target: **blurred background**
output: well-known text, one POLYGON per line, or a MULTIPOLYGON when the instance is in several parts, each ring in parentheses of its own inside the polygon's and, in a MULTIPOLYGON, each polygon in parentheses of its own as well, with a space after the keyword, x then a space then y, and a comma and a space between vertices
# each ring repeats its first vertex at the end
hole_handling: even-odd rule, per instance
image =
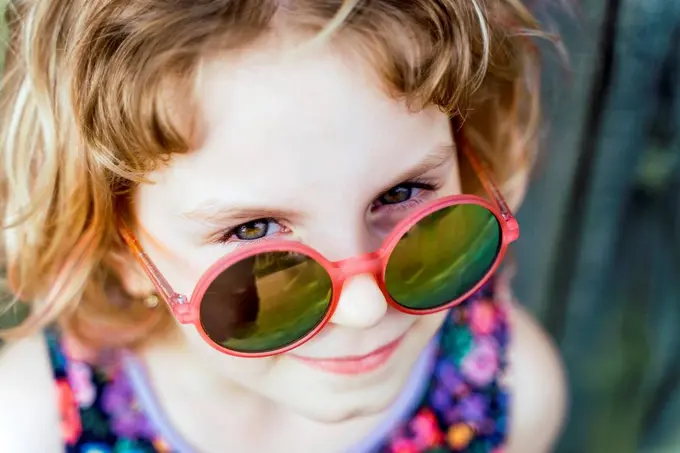
MULTIPOLYGON (((544 55, 544 77, 545 132, 542 151, 526 200, 519 213, 523 233, 513 253, 518 269, 514 288, 520 300, 534 313, 558 344, 567 367, 572 405, 568 424, 557 452, 562 453, 680 453, 680 0, 542 0, 526 0, 549 30, 559 33, 568 63, 550 43, 541 44, 544 55)), ((13 323, 23 315, 19 310, 0 317, 0 326, 13 323)))
POLYGON ((567 366, 572 405, 569 422, 558 451, 562 453, 680 452, 680 0, 566 0, 560 4, 549 0, 532 0, 532 6, 547 28, 560 33, 569 61, 566 66, 549 44, 544 46, 545 135, 543 149, 527 198, 519 213, 522 235, 515 251, 518 271, 514 286, 518 296, 541 321, 560 348, 567 366))

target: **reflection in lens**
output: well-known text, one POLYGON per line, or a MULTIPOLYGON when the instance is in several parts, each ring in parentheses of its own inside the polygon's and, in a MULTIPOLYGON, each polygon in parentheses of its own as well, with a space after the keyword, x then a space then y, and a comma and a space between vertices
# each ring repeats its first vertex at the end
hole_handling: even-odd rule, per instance
POLYGON ((402 238, 393 251, 388 261, 385 277, 386 289, 395 301, 405 307, 416 310, 420 309, 425 310, 439 307, 459 298, 475 286, 487 273, 496 260, 501 244, 501 230, 499 222, 493 213, 486 208, 473 204, 459 204, 436 211, 418 222, 402 238))
POLYGON ((306 255, 290 252, 271 252, 256 255, 235 263, 224 271, 211 283, 203 297, 200 308, 200 321, 205 331, 212 340, 224 347, 239 352, 263 352, 278 349, 294 343, 318 326, 328 310, 332 296, 331 278, 320 264, 306 255))

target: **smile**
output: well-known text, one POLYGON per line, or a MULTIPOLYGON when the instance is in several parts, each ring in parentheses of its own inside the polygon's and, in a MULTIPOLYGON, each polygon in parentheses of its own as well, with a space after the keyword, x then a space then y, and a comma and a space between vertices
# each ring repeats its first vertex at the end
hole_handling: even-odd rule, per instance
POLYGON ((292 354, 289 354, 290 357, 311 367, 329 373, 345 375, 355 375, 368 373, 377 369, 384 365, 392 356, 396 352, 404 337, 402 336, 391 342, 365 355, 357 356, 349 356, 333 358, 315 358, 303 357, 292 354))

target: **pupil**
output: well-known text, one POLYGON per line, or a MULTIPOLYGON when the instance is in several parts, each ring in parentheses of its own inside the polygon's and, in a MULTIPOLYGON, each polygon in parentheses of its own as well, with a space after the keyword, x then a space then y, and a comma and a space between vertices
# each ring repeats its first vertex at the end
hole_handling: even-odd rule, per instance
POLYGON ((401 203, 406 201, 411 198, 412 190, 410 187, 398 186, 391 189, 382 197, 381 202, 384 204, 392 204, 401 203))
POLYGON ((267 232, 268 228, 268 222, 264 220, 256 220, 242 225, 237 229, 236 234, 237 237, 242 240, 254 240, 259 239, 265 236, 267 232))

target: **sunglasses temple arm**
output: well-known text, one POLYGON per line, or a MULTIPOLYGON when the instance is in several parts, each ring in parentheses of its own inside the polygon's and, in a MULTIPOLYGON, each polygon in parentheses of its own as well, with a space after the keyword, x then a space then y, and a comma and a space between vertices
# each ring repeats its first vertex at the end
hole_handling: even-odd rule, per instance
POLYGON ((487 192, 491 195, 503 218, 507 223, 513 233, 513 236, 519 236, 519 226, 512 212, 498 187, 490 176, 490 172, 486 164, 475 155, 468 143, 464 140, 462 149, 487 192))
POLYGON ((177 294, 143 249, 141 245, 135 237, 125 221, 120 221, 119 229, 121 236, 132 252, 136 260, 137 260, 159 294, 170 306, 186 303, 184 296, 177 294))

